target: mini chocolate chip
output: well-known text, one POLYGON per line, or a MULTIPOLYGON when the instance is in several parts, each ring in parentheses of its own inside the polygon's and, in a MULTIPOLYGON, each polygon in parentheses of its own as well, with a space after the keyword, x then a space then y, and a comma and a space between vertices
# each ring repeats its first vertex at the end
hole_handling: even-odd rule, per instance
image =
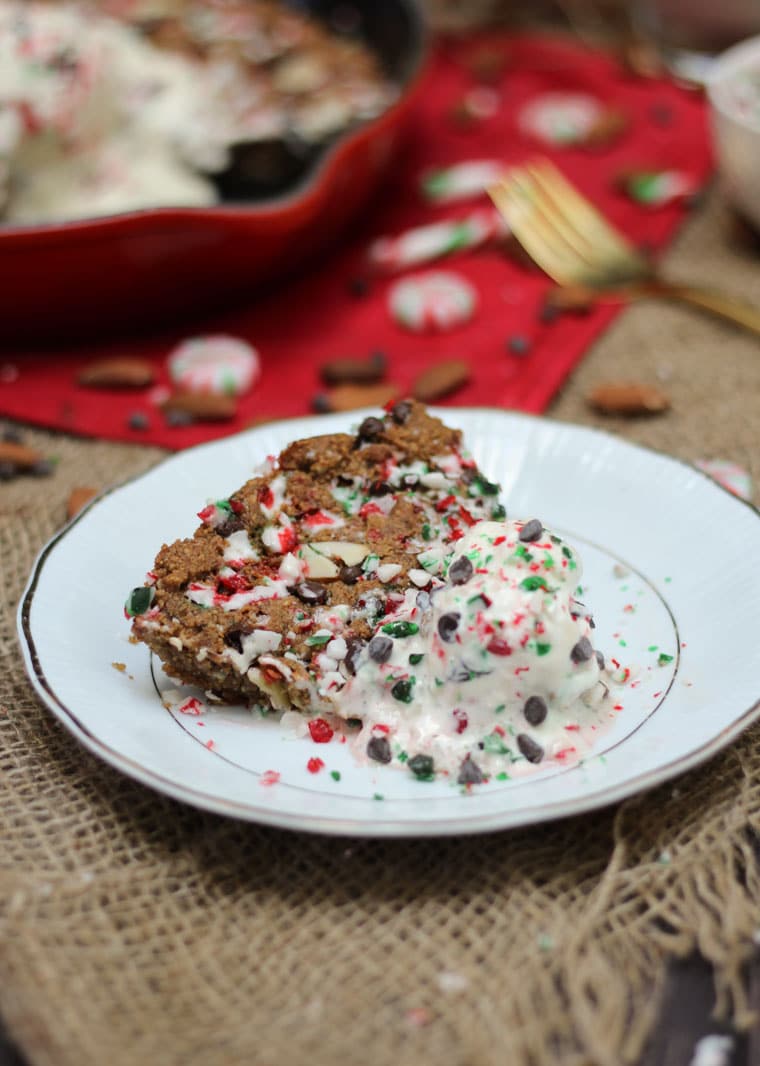
POLYGON ((394 492, 394 487, 386 481, 376 480, 370 484, 368 491, 368 495, 378 497, 387 495, 394 492))
POLYGON ((531 346, 529 339, 525 336, 520 334, 516 334, 509 337, 507 343, 508 350, 512 355, 521 356, 528 354, 531 346))
POLYGON ((369 655, 372 660, 380 664, 386 663, 390 659, 393 649, 393 639, 384 635, 378 634, 373 637, 369 643, 368 650, 369 655))
POLYGON ((353 477, 339 474, 336 480, 338 486, 345 487, 353 487, 354 481, 353 477))
POLYGON ((482 771, 469 755, 468 755, 462 763, 460 767, 457 783, 462 785, 475 784, 481 784, 484 780, 484 775, 482 771))
POLYGON ((392 755, 389 740, 384 736, 372 736, 369 741, 366 749, 368 757, 373 760, 385 764, 390 763, 392 759, 392 755))
POLYGON ((396 403, 392 409, 391 414, 393 421, 400 425, 406 424, 411 414, 412 408, 411 402, 402 400, 396 403))
POLYGON ((313 410, 317 413, 328 413, 332 410, 331 405, 328 395, 324 393, 317 393, 312 398, 311 405, 313 410))
POLYGON ((387 365, 387 355, 381 350, 374 350, 370 356, 370 363, 380 372, 385 372, 387 365))
POLYGON ((340 581, 347 585, 355 585, 363 574, 363 569, 361 564, 357 564, 352 566, 345 565, 341 567, 338 576, 340 581))
POLYGON ((228 537, 233 533, 244 529, 245 525, 242 519, 237 515, 233 514, 222 523, 215 528, 216 533, 222 537, 228 537))
POLYGON ((434 761, 432 757, 427 755, 419 754, 409 759, 407 765, 414 775, 419 778, 431 778, 434 772, 434 761))
POLYGON ((519 535, 520 542, 535 542, 543 535, 543 527, 541 522, 536 519, 531 519, 523 525, 519 535))
POLYGON ((373 416, 369 416, 363 420, 359 427, 357 435, 357 442, 363 441, 368 442, 376 440, 384 431, 384 425, 381 419, 373 416))
POLYGON ((357 276, 350 279, 348 283, 348 290, 350 295, 355 298, 359 299, 367 295, 369 291, 369 285, 366 279, 359 276, 357 276))
POLYGON ((439 618, 437 627, 440 638, 447 643, 453 642, 459 623, 461 616, 459 612, 448 612, 439 618))
POLYGON ((596 628, 595 622, 592 616, 588 614, 587 619, 589 626, 592 630, 596 628))
POLYGON ((239 653, 243 652, 242 643, 242 639, 245 634, 244 630, 237 628, 228 631, 224 637, 224 643, 239 653))
POLYGON ((46 477, 53 474, 55 467, 55 463, 48 459, 41 459, 35 463, 30 467, 28 472, 33 476, 38 477, 46 477))
POLYGON ((570 654, 570 658, 573 663, 579 664, 588 661, 594 654, 594 650, 592 645, 588 638, 584 636, 573 647, 570 654))
POLYGON ((544 756, 544 749, 529 736, 526 734, 519 734, 517 737, 517 745, 522 755, 531 763, 540 763, 544 756))
POLYGON ((3 429, 2 434, 2 440, 9 443, 22 444, 23 442, 23 436, 20 430, 15 427, 10 426, 3 429))
POLYGON ((543 303, 539 310, 538 316, 540 321, 545 324, 551 324, 559 318, 560 310, 553 303, 543 303))
POLYGON ((531 695, 524 705, 523 710, 524 716, 530 725, 535 726, 539 726, 546 718, 548 709, 546 702, 540 697, 531 695))
POLYGON ((327 602, 329 597, 327 588, 319 582, 307 579, 302 582, 290 590, 295 595, 304 603, 312 605, 321 605, 327 602))
POLYGON ((344 663, 349 674, 355 676, 359 657, 361 653, 366 645, 365 641, 358 637, 352 636, 347 639, 347 653, 344 659, 344 663))
POLYGON ((595 655, 600 670, 604 670, 606 665, 604 656, 602 652, 596 649, 595 655))
POLYGON ((8 481, 13 479, 19 472, 17 467, 14 463, 7 461, 0 461, 0 481, 8 481))
POLYGON ((461 585, 469 581, 472 576, 474 571, 472 563, 466 556, 462 556, 451 565, 448 572, 449 581, 454 585, 461 585))
POLYGON ((141 411, 134 411, 128 416, 127 425, 129 429, 140 431, 149 429, 150 422, 148 415, 141 411))

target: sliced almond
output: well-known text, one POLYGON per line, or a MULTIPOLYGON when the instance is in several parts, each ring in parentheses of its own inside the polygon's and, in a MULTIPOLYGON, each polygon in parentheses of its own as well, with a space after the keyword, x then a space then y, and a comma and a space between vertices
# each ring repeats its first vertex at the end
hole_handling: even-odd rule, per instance
POLYGON ((129 358, 116 358, 95 362, 84 368, 76 377, 79 384, 88 387, 130 388, 143 388, 152 384, 155 379, 155 372, 151 363, 145 360, 129 358))
POLYGON ((339 358, 332 360, 321 367, 321 376, 324 382, 329 385, 350 384, 373 384, 379 382, 384 376, 387 366, 387 360, 383 353, 377 352, 367 358, 339 358))
POLYGON ((222 421, 234 418, 237 411, 237 402, 233 396, 204 393, 178 392, 173 394, 163 403, 162 410, 167 414, 184 414, 201 421, 222 421))
POLYGON ((327 556, 338 558, 348 566, 358 565, 369 553, 369 548, 365 545, 353 542, 339 541, 320 541, 308 546, 327 556))
POLYGON ((423 402, 431 402, 461 388, 466 384, 470 377, 470 366, 462 360, 449 360, 432 366, 418 377, 413 386, 412 393, 415 398, 423 402))
POLYGON ((305 545, 298 553, 305 566, 305 576, 309 578, 327 580, 337 578, 339 571, 335 563, 330 559, 316 551, 309 545, 305 545))
POLYGON ((627 382, 608 382, 596 386, 586 398, 590 406, 604 413, 630 416, 661 413, 671 406, 669 397, 657 386, 641 382, 631 381, 627 382))
POLYGON ((71 492, 68 499, 66 507, 66 512, 69 519, 73 518, 97 493, 97 489, 90 487, 80 486, 74 488, 71 492))
POLYGON ((391 383, 379 383, 370 385, 340 385, 328 392, 317 395, 313 401, 314 409, 321 413, 330 412, 346 412, 368 406, 372 407, 383 406, 399 395, 399 387, 391 383))
POLYGON ((43 459, 42 455, 35 450, 23 444, 12 441, 0 441, 0 462, 12 464, 20 469, 30 469, 43 459))

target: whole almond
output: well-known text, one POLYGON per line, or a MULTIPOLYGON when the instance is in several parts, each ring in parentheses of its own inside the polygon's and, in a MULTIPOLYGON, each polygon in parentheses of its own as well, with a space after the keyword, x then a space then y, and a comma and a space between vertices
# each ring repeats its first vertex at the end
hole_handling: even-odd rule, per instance
POLYGON ((470 366, 462 360, 450 360, 435 365, 423 372, 415 381, 412 390, 413 397, 425 403, 431 402, 459 389, 467 383, 470 377, 470 366))
POLYGON ((98 490, 94 488, 85 486, 79 486, 72 489, 67 502, 66 509, 67 517, 71 519, 97 494, 98 490))
POLYGON ((313 408, 321 413, 332 412, 346 412, 368 406, 372 407, 383 406, 398 395, 399 387, 391 383, 379 383, 368 385, 340 385, 328 392, 318 394, 313 400, 313 408))
POLYGON ((381 380, 386 372, 387 361, 383 353, 377 352, 367 358, 340 358, 332 360, 321 367, 321 376, 324 382, 329 385, 348 384, 373 384, 381 380))
POLYGON ((234 418, 237 412, 237 402, 234 396, 205 393, 178 392, 171 395, 162 405, 162 409, 165 414, 176 414, 187 415, 196 420, 203 421, 222 421, 234 418))
POLYGON ((588 402, 593 408, 606 414, 613 414, 631 416, 662 413, 670 407, 670 399, 659 387, 645 383, 633 381, 629 382, 608 382, 596 386, 587 397, 588 402))
POLYGON ((43 459, 42 455, 35 450, 23 444, 8 440, 0 442, 0 462, 12 464, 20 469, 30 469, 43 459))
POLYGON ((155 372, 151 363, 142 359, 122 358, 115 358, 95 362, 84 368, 76 377, 79 384, 88 387, 126 388, 143 388, 152 384, 155 379, 155 372))

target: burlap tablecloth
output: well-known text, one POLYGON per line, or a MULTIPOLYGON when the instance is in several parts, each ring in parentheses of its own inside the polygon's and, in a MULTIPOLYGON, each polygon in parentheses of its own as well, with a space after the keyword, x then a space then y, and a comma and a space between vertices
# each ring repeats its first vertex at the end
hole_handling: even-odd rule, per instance
MULTIPOLYGON (((466 839, 396 842, 328 839, 262 828, 200 813, 136 785, 82 750, 36 701, 25 679, 14 632, 14 610, 37 549, 63 523, 65 498, 73 484, 105 485, 146 469, 160 458, 160 452, 35 432, 29 437, 61 458, 54 478, 41 482, 22 480, 0 487, 0 727, 2 734, 0 1010, 32 1063, 58 1066, 234 1064, 513 1066, 530 1063, 621 1063, 635 1060, 651 1022, 667 954, 699 949, 715 966, 720 1007, 742 1025, 749 1017, 740 977, 760 916, 760 728, 756 727, 707 766, 615 808, 557 824, 466 839)), ((760 474, 760 349, 758 342, 685 310, 657 305, 632 307, 594 349, 550 412, 558 418, 596 424, 687 459, 729 457, 760 474), (664 417, 629 424, 590 415, 581 398, 592 382, 628 376, 661 381, 673 396, 673 411, 664 417)), ((759 261, 725 245, 725 213, 714 195, 669 256, 671 270, 760 300, 759 261)))

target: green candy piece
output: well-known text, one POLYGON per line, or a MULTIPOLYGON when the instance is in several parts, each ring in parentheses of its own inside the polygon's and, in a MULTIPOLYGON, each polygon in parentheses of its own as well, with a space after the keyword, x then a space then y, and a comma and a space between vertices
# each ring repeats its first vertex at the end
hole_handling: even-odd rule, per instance
POLYGON ((129 617, 135 617, 146 613, 149 609, 155 599, 155 589, 151 586, 142 586, 136 588, 131 591, 125 603, 124 608, 129 617))
POLYGON ((551 643, 536 643, 536 651, 539 657, 544 656, 550 652, 551 648, 551 643))
POLYGON ((665 653, 660 653, 658 657, 658 665, 666 665, 672 662, 674 657, 665 653))
POLYGON ((421 662, 424 657, 424 653, 416 653, 409 656, 409 661, 410 665, 417 665, 421 662))
POLYGON ((382 628, 383 632, 394 638, 404 638, 418 633, 420 627, 417 623, 406 621, 399 621, 386 624, 382 628))
POLYGON ((483 748, 487 753, 500 755, 509 753, 509 750, 502 738, 498 733, 493 733, 484 737, 483 742, 483 748))
POLYGON ((532 592, 539 590, 549 591, 545 577, 534 575, 525 578, 521 583, 519 587, 525 591, 532 592))
POLYGON ((409 760, 407 765, 418 780, 429 781, 434 780, 434 761, 432 757, 427 755, 419 754, 409 760))
POLYGON ((306 638, 305 644, 311 647, 317 647, 326 645, 332 638, 332 634, 315 635, 306 638))
POLYGON ((397 700, 408 704, 412 702, 413 698, 413 690, 415 681, 414 677, 409 679, 401 679, 394 684, 391 690, 391 695, 397 700))
POLYGON ((502 520, 506 519, 506 509, 503 504, 498 504, 491 510, 491 518, 496 521, 502 520))

